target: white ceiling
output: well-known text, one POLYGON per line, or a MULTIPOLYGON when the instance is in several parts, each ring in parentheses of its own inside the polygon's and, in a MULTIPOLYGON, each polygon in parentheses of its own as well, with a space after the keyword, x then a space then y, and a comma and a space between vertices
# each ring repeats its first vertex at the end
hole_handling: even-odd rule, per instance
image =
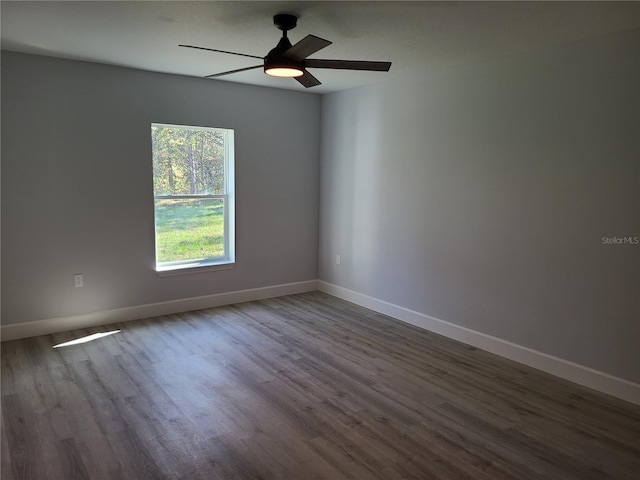
MULTIPOLYGON (((455 66, 459 64, 521 53, 577 40, 640 27, 640 2, 490 2, 362 1, 350 2, 306 1, 284 2, 278 1, 230 2, 208 1, 38 1, 1 1, 1 49, 130 67, 153 71, 203 77, 209 74, 259 64, 261 60, 177 47, 182 43, 263 56, 276 45, 282 33, 272 25, 272 16, 277 13, 293 13, 299 16, 298 27, 288 34, 293 44, 310 33, 332 41, 332 45, 315 54, 311 58, 393 61, 390 73, 311 70, 324 84, 306 91, 324 93, 455 66)), ((269 78, 260 68, 210 81, 230 81, 298 90, 305 90, 295 80, 269 78)))

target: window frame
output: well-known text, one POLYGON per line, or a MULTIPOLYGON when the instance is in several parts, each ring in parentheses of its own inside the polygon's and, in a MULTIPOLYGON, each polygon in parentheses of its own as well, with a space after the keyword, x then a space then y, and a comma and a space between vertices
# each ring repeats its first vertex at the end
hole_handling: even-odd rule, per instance
MULTIPOLYGON (((232 269, 235 263, 235 180, 234 176, 235 162, 234 130, 228 128, 196 126, 171 124, 152 122, 150 127, 173 128, 194 131, 202 131, 222 133, 224 141, 224 194, 199 194, 157 195, 153 191, 154 209, 154 241, 155 269, 159 276, 199 272, 232 269), (223 239, 225 256, 164 262, 158 262, 158 249, 156 217, 156 200, 164 199, 223 199, 223 239)), ((152 144, 152 166, 154 152, 152 144)))

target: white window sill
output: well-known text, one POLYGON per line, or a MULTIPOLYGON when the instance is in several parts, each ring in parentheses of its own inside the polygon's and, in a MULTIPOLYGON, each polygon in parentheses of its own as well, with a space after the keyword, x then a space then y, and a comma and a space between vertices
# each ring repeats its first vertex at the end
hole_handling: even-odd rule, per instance
POLYGON ((159 277, 189 274, 210 272, 211 271, 228 270, 233 269, 235 265, 235 261, 227 261, 223 262, 201 263, 184 264, 167 266, 160 266, 155 268, 159 277))

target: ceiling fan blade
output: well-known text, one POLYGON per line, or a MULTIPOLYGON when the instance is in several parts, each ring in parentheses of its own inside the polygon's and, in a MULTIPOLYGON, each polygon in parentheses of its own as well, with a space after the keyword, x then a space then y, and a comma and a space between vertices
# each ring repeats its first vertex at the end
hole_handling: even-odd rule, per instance
POLYGON ((301 60, 314 53, 332 44, 333 43, 313 35, 308 35, 284 52, 284 56, 292 59, 301 60))
POLYGON ((319 85, 322 83, 315 77, 307 71, 305 70, 303 75, 302 76, 294 77, 295 79, 296 80, 306 88, 308 88, 319 85))
POLYGON ((185 45, 181 44, 178 46, 181 47, 197 49, 216 52, 235 55, 253 58, 259 59, 263 59, 265 57, 262 57, 246 54, 227 51, 209 48, 189 45, 185 45))
POLYGON ((204 78, 213 78, 244 71, 250 70, 258 68, 263 68, 263 65, 259 65, 255 66, 247 67, 244 68, 218 73, 205 76, 204 78))
POLYGON ((307 59, 305 61, 305 67, 310 68, 341 69, 354 70, 381 71, 388 72, 391 66, 391 62, 358 61, 344 60, 307 59))

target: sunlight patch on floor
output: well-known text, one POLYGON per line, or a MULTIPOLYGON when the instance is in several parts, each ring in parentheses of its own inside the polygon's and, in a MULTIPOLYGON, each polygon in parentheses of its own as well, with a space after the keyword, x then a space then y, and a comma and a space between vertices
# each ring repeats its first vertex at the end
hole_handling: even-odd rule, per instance
POLYGON ((53 346, 53 348, 65 347, 89 342, 97 339, 117 333, 122 330, 113 330, 115 331, 104 332, 93 334, 73 340, 66 342, 53 346))

